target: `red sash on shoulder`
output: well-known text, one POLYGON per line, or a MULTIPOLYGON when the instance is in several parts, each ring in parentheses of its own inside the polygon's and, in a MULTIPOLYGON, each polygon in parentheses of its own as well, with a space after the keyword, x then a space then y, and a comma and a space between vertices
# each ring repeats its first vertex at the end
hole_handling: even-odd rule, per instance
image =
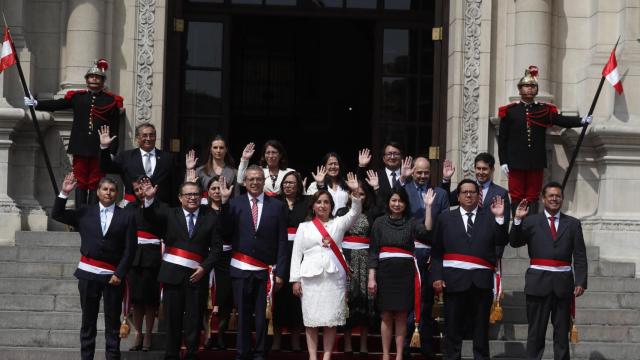
POLYGON ((344 271, 346 275, 350 276, 352 272, 347 263, 342 253, 333 239, 330 235, 326 230, 320 220, 316 216, 312 222, 318 230, 323 237, 329 241, 329 247, 332 251, 335 258, 339 263, 344 271))

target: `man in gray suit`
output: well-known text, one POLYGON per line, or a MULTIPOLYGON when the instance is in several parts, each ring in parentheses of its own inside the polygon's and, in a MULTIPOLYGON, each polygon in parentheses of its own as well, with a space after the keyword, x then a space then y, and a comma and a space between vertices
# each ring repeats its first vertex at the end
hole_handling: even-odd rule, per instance
POLYGON ((544 212, 525 217, 529 211, 527 201, 523 200, 517 207, 509 239, 510 245, 515 248, 527 245, 530 258, 530 265, 525 276, 525 288, 528 326, 527 359, 541 359, 544 352, 546 330, 550 315, 554 330, 554 359, 570 359, 568 334, 570 330, 570 309, 576 297, 581 296, 587 287, 587 279, 588 269, 585 245, 580 220, 560 212, 563 201, 562 186, 555 181, 545 185, 542 190, 542 202, 544 206, 544 212))

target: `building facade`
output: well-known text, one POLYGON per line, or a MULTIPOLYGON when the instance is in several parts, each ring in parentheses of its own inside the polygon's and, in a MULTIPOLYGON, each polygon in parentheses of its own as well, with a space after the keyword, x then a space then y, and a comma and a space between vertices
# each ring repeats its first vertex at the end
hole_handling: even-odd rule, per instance
MULTIPOLYGON (((630 100, 640 95, 640 1, 522 0, 184 0, 5 0, 0 2, 32 93, 40 99, 61 97, 70 89, 84 88, 84 73, 95 58, 109 59, 107 86, 126 100, 120 136, 123 149, 133 148, 133 128, 147 121, 157 126, 160 147, 181 154, 192 148, 205 153, 209 138, 219 132, 228 138, 236 158, 247 142, 278 138, 289 148, 292 167, 310 171, 327 151, 334 150, 344 155, 349 166, 355 163, 357 149, 369 145, 377 155, 384 141, 393 138, 405 144, 407 153, 429 155, 434 169, 447 157, 457 164, 456 180, 472 175, 473 157, 484 150, 497 154, 497 107, 518 99, 516 83, 530 64, 540 67, 540 100, 554 102, 563 113, 586 115, 614 42, 621 36, 617 56, 625 93, 618 97, 606 83, 567 187, 565 211, 582 219, 588 244, 599 246, 602 258, 640 262, 640 192, 634 191, 640 184, 640 104, 630 100)), ((22 105, 22 90, 15 67, 0 74, 0 244, 12 244, 15 230, 42 230, 59 228, 46 217, 54 196, 30 117, 22 105)), ((65 151, 70 129, 71 113, 37 113, 58 182, 71 167, 65 151)), ((548 135, 549 168, 545 179, 561 181, 580 132, 553 128, 548 135)), ((496 172, 496 181, 506 186, 504 176, 496 172)))

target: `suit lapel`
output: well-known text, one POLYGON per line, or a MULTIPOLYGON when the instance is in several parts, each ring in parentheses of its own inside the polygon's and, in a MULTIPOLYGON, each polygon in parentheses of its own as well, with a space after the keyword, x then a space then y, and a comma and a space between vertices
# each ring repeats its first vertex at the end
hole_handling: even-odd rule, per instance
POLYGON ((158 174, 159 165, 161 160, 161 154, 160 150, 156 149, 155 150, 155 156, 156 164, 154 168, 154 170, 151 177, 155 179, 157 174, 158 174))
POLYGON ((191 238, 194 238, 198 230, 201 226, 202 220, 204 219, 206 208, 202 206, 201 206, 198 212, 198 216, 195 219, 195 225, 191 238))
POLYGON ((90 207, 91 216, 93 216, 97 221, 97 225, 99 233, 104 236, 104 234, 102 234, 102 221, 100 211, 100 206, 99 204, 95 204, 90 207))
POLYGON ((183 236, 184 234, 188 240, 189 238, 188 227, 184 213, 182 207, 178 207, 175 214, 177 218, 177 220, 183 233, 183 236))
POLYGON ((133 152, 133 159, 134 173, 137 174, 146 174, 145 170, 143 165, 141 152, 140 148, 136 148, 133 152))
POLYGON ((550 243, 554 243, 553 237, 552 236, 549 222, 546 218, 544 213, 542 213, 540 217, 540 221, 539 224, 541 228, 544 233, 545 238, 549 239, 550 243))
POLYGON ((564 233, 567 228, 567 224, 566 219, 563 218, 565 217, 562 213, 558 213, 558 222, 557 237, 556 241, 559 240, 564 233))
POLYGON ((497 196, 495 194, 495 186, 492 182, 489 187, 486 195, 483 199, 483 208, 485 208, 491 205, 491 202, 493 198, 493 197, 497 196))

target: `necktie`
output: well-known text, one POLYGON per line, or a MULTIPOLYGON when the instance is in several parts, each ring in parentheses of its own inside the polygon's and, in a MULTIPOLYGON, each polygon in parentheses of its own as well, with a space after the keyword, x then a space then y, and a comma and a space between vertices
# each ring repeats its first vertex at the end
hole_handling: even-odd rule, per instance
POLYGON ((188 224, 188 230, 189 236, 191 239, 195 225, 195 224, 194 220, 195 216, 193 213, 189 213, 188 215, 189 219, 188 224))
POLYGON ((100 210, 101 224, 102 231, 103 235, 106 234, 107 226, 107 216, 106 214, 107 210, 108 209, 104 208, 100 210))
POLYGON ((395 188, 397 185, 397 181, 398 181, 396 176, 396 172, 394 170, 391 174, 392 178, 392 188, 395 188))
POLYGON ((555 241, 557 238, 557 231, 555 223, 555 216, 551 216, 548 218, 550 222, 550 227, 552 238, 555 241))
POLYGON ((483 204, 483 190, 482 186, 480 187, 478 203, 478 207, 482 208, 483 204))
POLYGON ((253 197, 252 198, 252 205, 251 209, 252 217, 254 228, 254 230, 257 230, 258 218, 258 211, 257 198, 253 197))
POLYGON ((418 190, 419 198, 419 203, 421 208, 424 208, 424 188, 421 186, 420 186, 416 189, 418 190))
POLYGON ((151 155, 150 153, 145 153, 147 154, 144 154, 145 159, 144 160, 144 168, 145 172, 148 177, 151 177, 152 173, 153 173, 152 168, 151 159, 150 161, 151 155))
POLYGON ((467 218, 467 226, 466 230, 467 236, 471 237, 473 225, 473 218, 472 220, 473 213, 469 212, 467 214, 466 212, 467 218))

